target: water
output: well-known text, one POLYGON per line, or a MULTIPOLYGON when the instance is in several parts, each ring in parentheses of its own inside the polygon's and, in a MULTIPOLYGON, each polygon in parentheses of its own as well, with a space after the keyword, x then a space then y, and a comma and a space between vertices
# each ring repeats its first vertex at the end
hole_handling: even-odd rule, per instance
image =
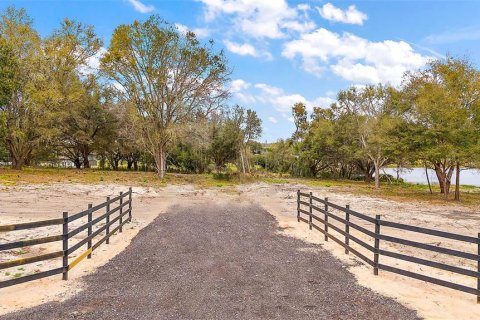
MULTIPOLYGON (((404 169, 400 174, 400 178, 404 179, 405 182, 427 184, 427 181, 424 168, 414 168, 412 169, 404 169)), ((467 169, 465 170, 461 170, 460 179, 461 185, 467 185, 480 186, 480 169, 467 169)), ((439 184, 435 173, 433 169, 428 169, 429 179, 432 184, 439 184)), ((388 168, 384 171, 396 178, 397 174, 396 169, 392 168, 388 168)), ((455 171, 452 176, 452 184, 456 183, 455 182, 455 171)))

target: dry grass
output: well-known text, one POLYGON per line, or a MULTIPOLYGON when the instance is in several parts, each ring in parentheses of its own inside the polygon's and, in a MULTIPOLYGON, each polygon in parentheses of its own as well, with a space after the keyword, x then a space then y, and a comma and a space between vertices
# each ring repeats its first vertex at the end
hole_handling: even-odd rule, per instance
MULTIPOLYGON (((77 183, 93 184, 114 183, 136 186, 149 187, 161 187, 170 184, 193 184, 202 187, 228 187, 244 183, 261 182, 276 184, 303 184, 309 186, 331 187, 340 192, 358 193, 382 198, 407 201, 412 200, 441 204, 447 202, 453 202, 453 195, 446 201, 436 188, 432 195, 429 191, 428 186, 417 184, 403 183, 395 184, 383 183, 380 189, 375 189, 373 184, 367 184, 361 181, 295 178, 273 174, 251 175, 244 176, 238 175, 227 177, 217 176, 210 174, 176 174, 170 173, 166 175, 165 179, 160 180, 154 172, 115 171, 91 169, 87 170, 48 168, 26 168, 20 171, 0 167, 0 185, 8 186, 32 184, 77 183)), ((480 187, 461 186, 461 204, 468 206, 477 206, 480 202, 480 187)))

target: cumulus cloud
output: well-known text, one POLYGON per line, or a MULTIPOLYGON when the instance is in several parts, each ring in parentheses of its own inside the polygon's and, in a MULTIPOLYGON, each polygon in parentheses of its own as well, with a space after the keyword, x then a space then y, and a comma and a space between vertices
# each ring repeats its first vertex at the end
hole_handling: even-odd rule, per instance
POLYGON ((141 13, 149 13, 155 10, 155 7, 152 5, 146 5, 140 1, 138 0, 127 0, 133 7, 135 10, 141 13))
POLYGON ((236 93, 236 92, 240 92, 249 88, 251 85, 250 83, 242 79, 237 79, 230 82, 230 91, 236 93))
POLYGON ((364 13, 358 10, 355 5, 349 6, 347 10, 343 10, 337 7, 330 3, 326 3, 321 7, 317 7, 318 11, 323 18, 330 21, 346 23, 347 24, 352 24, 363 25, 363 22, 368 19, 368 16, 364 13))
MULTIPOLYGON (((287 93, 281 88, 264 83, 257 83, 253 85, 249 82, 242 79, 237 79, 230 82, 230 91, 236 99, 240 100, 242 103, 251 104, 255 103, 259 105, 270 107, 275 111, 279 112, 286 119, 291 113, 292 108, 295 103, 300 102, 304 103, 310 113, 313 109, 313 107, 327 107, 336 100, 328 96, 322 97, 318 97, 311 101, 306 98, 302 95, 297 93, 287 93)), ((277 119, 273 115, 269 121, 276 124, 277 119)))
POLYGON ((295 103, 300 102, 304 103, 309 111, 312 111, 314 106, 322 107, 326 107, 335 101, 329 97, 319 97, 312 101, 310 101, 302 95, 297 93, 291 94, 285 93, 283 89, 263 83, 257 83, 254 87, 260 91, 257 95, 257 100, 264 104, 270 105, 277 111, 283 114, 290 114, 293 106, 295 103))
POLYGON ((193 32, 199 38, 205 38, 209 36, 210 34, 210 30, 206 28, 195 28, 191 29, 189 28, 185 25, 179 23, 175 23, 175 25, 180 32, 185 34, 189 31, 193 32))
POLYGON ((315 28, 314 22, 310 20, 307 13, 309 6, 304 4, 300 4, 296 7, 289 6, 286 0, 271 0, 267 1, 249 0, 199 0, 205 5, 204 14, 206 21, 212 21, 221 15, 225 15, 232 19, 233 23, 235 29, 245 35, 259 39, 264 38, 273 39, 277 39, 285 37, 285 32, 291 31, 302 32, 307 32, 315 28))
POLYGON ((271 59, 272 57, 270 53, 266 51, 258 50, 252 45, 248 43, 244 43, 242 44, 230 41, 231 40, 225 40, 224 43, 227 49, 228 50, 233 53, 244 56, 263 57, 267 59, 271 59))
POLYGON ((419 68, 425 64, 430 58, 417 53, 409 44, 403 41, 397 41, 387 40, 379 42, 373 42, 349 33, 338 34, 323 28, 320 28, 312 32, 304 34, 298 39, 286 42, 281 55, 289 59, 301 58, 304 70, 318 76, 328 67, 335 74, 354 83, 389 83, 393 85, 399 84, 405 71, 419 68))
POLYGON ((230 82, 230 87, 229 89, 232 94, 243 103, 251 104, 257 102, 257 101, 256 97, 252 94, 248 93, 247 90, 251 87, 251 83, 248 82, 242 79, 237 79, 230 82))

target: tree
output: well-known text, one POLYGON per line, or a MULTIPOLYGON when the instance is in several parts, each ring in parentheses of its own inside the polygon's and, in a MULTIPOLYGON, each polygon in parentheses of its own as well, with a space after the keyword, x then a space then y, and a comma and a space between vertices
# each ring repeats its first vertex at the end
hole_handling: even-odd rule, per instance
POLYGON ((337 98, 339 107, 346 113, 351 113, 355 115, 358 122, 358 137, 363 152, 374 165, 375 175, 375 187, 380 188, 380 171, 392 157, 396 145, 392 145, 390 133, 393 132, 395 119, 392 113, 394 100, 396 96, 396 90, 390 87, 379 86, 368 86, 363 89, 352 88, 347 91, 340 92, 337 98))
POLYGON ((302 140, 301 139, 308 129, 308 117, 306 108, 305 104, 301 102, 296 102, 298 103, 295 103, 292 109, 292 114, 294 123, 296 128, 292 138, 295 142, 296 141, 302 140))
POLYGON ((2 60, 2 93, 0 109, 5 122, 5 140, 12 162, 12 167, 20 170, 30 158, 34 148, 39 144, 42 113, 35 99, 34 80, 39 77, 38 71, 41 60, 41 39, 32 26, 32 21, 23 8, 19 10, 9 6, 3 13, 0 19, 1 50, 2 60))
POLYGON ((238 111, 242 113, 242 121, 240 133, 241 134, 240 145, 240 149, 239 151, 241 159, 243 173, 250 172, 250 160, 248 152, 249 148, 255 140, 259 138, 262 132, 261 120, 257 115, 256 111, 249 109, 245 110, 241 108, 238 111), (245 163, 247 164, 247 168, 245 168, 245 163))
POLYGON ((455 199, 459 200, 460 171, 462 166, 471 164, 478 155, 475 150, 479 140, 478 128, 475 123, 475 116, 480 104, 480 73, 471 64, 468 60, 448 57, 444 60, 439 60, 431 62, 426 69, 413 74, 408 75, 404 89, 410 107, 405 114, 405 118, 417 128, 415 138, 419 158, 431 164, 436 173, 442 194, 448 199, 453 173, 457 171, 455 199))
POLYGON ((45 110, 49 110, 48 129, 43 132, 44 139, 48 139, 50 143, 60 148, 60 153, 72 160, 79 169, 83 163, 84 168, 90 168, 89 157, 93 150, 96 139, 107 130, 112 119, 107 109, 107 105, 112 97, 110 90, 102 84, 96 75, 84 71, 88 69, 90 59, 99 53, 102 43, 95 33, 93 27, 66 18, 57 29, 44 42, 44 50, 46 57, 46 61, 43 72, 45 76, 42 81, 37 81, 38 92, 42 92, 40 99, 45 110))
POLYGON ((152 16, 143 23, 136 21, 130 25, 121 25, 115 29, 108 51, 101 60, 101 68, 108 77, 119 84, 137 108, 136 123, 140 128, 142 141, 155 160, 157 172, 160 178, 164 178, 167 154, 178 127, 193 121, 196 114, 200 113, 207 114, 220 107, 229 94, 225 88, 229 73, 223 52, 214 52, 214 44, 212 40, 206 45, 201 45, 193 32, 181 33, 174 27, 157 16, 152 16))

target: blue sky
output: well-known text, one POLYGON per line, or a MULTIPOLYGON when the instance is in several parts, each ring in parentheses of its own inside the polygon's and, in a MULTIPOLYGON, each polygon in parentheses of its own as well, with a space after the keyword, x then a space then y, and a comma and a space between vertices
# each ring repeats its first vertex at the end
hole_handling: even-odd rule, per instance
POLYGON ((35 22, 35 26, 42 35, 48 35, 66 16, 94 26, 97 32, 104 40, 107 48, 113 29, 120 24, 146 19, 150 14, 158 14, 167 20, 178 25, 179 30, 191 29, 203 40, 214 39, 219 48, 224 48, 233 70, 231 88, 233 93, 231 103, 255 109, 263 120, 264 130, 262 140, 272 141, 290 136, 293 130, 290 108, 297 101, 305 102, 309 108, 316 106, 325 107, 334 101, 336 92, 351 85, 361 85, 380 82, 398 85, 404 71, 421 68, 429 59, 439 58, 447 54, 463 57, 468 56, 478 67, 480 59, 480 1, 325 1, 249 0, 168 0, 164 1, 142 0, 22 0, 10 1, 0 0, 1 9, 13 4, 18 7, 24 7, 35 22))

